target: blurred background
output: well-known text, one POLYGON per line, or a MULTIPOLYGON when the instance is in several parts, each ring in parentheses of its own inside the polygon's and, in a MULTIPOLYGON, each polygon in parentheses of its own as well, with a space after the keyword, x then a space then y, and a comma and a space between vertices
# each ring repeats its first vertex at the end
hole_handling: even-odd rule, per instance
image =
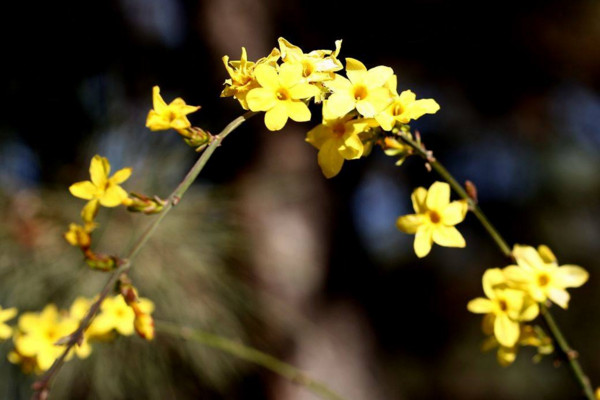
MULTIPOLYGON (((413 124, 429 148, 462 181, 469 179, 477 185, 481 206, 510 243, 549 244, 562 264, 578 264, 591 271, 588 284, 572 292, 571 310, 554 312, 594 383, 600 384, 600 286, 598 254, 600 235, 600 3, 592 1, 475 2, 467 1, 369 1, 358 7, 335 2, 252 0, 93 0, 71 4, 12 2, 3 5, 3 52, 0 111, 0 305, 39 312, 48 301, 67 309, 77 295, 95 295, 107 277, 84 266, 79 252, 60 237, 70 222, 78 220, 83 202, 68 195, 68 185, 88 178, 88 162, 95 153, 108 157, 114 169, 132 165, 134 172, 125 189, 167 197, 197 156, 172 132, 150 132, 144 127, 153 85, 159 85, 167 102, 178 96, 203 109, 190 117, 192 123, 215 133, 243 111, 233 98, 219 98, 226 75, 221 56, 238 59, 243 45, 253 61, 268 54, 281 35, 304 50, 333 49, 335 40, 343 39, 340 58, 355 57, 370 67, 383 64, 395 68, 400 90, 411 89, 421 98, 436 98, 442 110, 413 124)), ((376 149, 369 158, 345 163, 340 176, 326 181, 316 164, 317 151, 303 141, 306 131, 321 121, 317 106, 310 124, 289 123, 281 133, 268 132, 258 117, 236 130, 216 153, 189 194, 167 218, 130 273, 141 294, 157 303, 156 318, 199 328, 239 340, 292 363, 350 399, 576 399, 578 390, 565 365, 557 367, 551 356, 534 366, 526 348, 508 369, 497 365, 494 352, 481 354, 480 317, 466 312, 467 301, 482 295, 481 278, 484 269, 505 266, 505 260, 471 214, 460 227, 468 245, 466 251, 436 247, 426 259, 418 260, 411 249, 414 237, 398 232, 395 217, 412 212, 409 195, 416 186, 429 186, 438 176, 426 171, 420 158, 409 159, 401 169, 376 149)), ((70 361, 63 369, 53 393, 55 399, 316 399, 313 394, 257 367, 214 350, 159 334, 151 345, 134 336, 95 345, 90 359, 70 361)), ((103 252, 122 254, 151 219, 103 208, 94 241, 103 252)), ((29 399, 32 379, 5 360, 12 343, 0 344, 0 396, 9 399, 29 399)))

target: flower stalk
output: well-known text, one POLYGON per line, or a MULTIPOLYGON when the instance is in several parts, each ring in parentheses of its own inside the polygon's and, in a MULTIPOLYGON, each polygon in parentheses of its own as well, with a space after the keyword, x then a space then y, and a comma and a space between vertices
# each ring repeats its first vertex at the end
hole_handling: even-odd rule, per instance
MULTIPOLYGON (((507 243, 498 231, 489 220, 478 205, 475 199, 469 195, 465 189, 443 165, 433 157, 432 152, 426 150, 422 144, 418 143, 406 135, 399 135, 400 139, 412 148, 416 154, 420 156, 446 181, 459 196, 468 202, 470 209, 480 222, 503 254, 512 261, 515 261, 511 250, 507 243)), ((560 350, 560 357, 567 361, 575 379, 581 388, 582 392, 588 400, 597 400, 594 393, 590 380, 583 370, 577 358, 578 354, 575 350, 570 347, 563 334, 547 306, 543 302, 540 306, 541 315, 549 329, 551 335, 560 350)))
POLYGON ((171 194, 163 210, 138 239, 126 256, 118 261, 118 267, 110 276, 97 298, 81 321, 78 328, 67 338, 66 346, 60 357, 56 359, 48 371, 37 381, 33 385, 34 393, 31 400, 45 400, 48 396, 51 383, 62 367, 68 354, 75 345, 82 341, 84 333, 98 312, 103 301, 114 288, 120 277, 130 269, 134 260, 169 212, 181 199, 200 173, 216 149, 227 136, 245 121, 255 115, 255 112, 248 112, 229 123, 218 135, 214 136, 210 144, 189 171, 185 177, 171 194))

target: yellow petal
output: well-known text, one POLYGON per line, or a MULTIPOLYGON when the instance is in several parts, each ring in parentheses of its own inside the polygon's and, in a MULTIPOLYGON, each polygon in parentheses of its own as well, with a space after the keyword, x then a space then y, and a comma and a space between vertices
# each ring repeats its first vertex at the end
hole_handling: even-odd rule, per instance
POLYGON ((519 323, 511 320, 506 314, 501 314, 496 317, 494 324, 494 332, 495 336, 500 344, 507 347, 513 347, 516 343, 519 337, 520 332, 519 323))
POLYGON ((539 314, 539 308, 538 303, 531 301, 525 308, 522 312, 520 316, 520 320, 525 321, 530 321, 536 318, 539 314))
POLYGON ((367 118, 369 118, 373 117, 377 114, 377 110, 371 102, 367 100, 361 100, 356 102, 356 110, 363 116, 367 118))
POLYGON ((332 132, 330 128, 322 124, 320 124, 314 128, 307 133, 306 141, 318 149, 320 149, 325 141, 329 140, 332 136, 332 132))
POLYGON ((505 367, 511 364, 516 360, 517 352, 517 347, 506 347, 502 346, 498 349, 497 356, 497 360, 500 365, 505 367))
POLYGON ((84 222, 89 223, 93 222, 94 219, 97 214, 99 207, 99 203, 98 199, 93 199, 89 201, 88 201, 81 211, 81 216, 84 222))
POLYGON ((269 130, 274 131, 281 130, 285 125, 288 119, 288 116, 286 106, 282 102, 278 102, 272 109, 268 110, 265 114, 265 124, 269 130))
POLYGON ((107 158, 96 155, 92 159, 90 165, 89 171, 92 183, 97 187, 101 188, 105 186, 108 176, 110 172, 110 165, 107 158))
POLYGON ((367 87, 372 88, 380 87, 384 85, 389 79, 393 75, 393 71, 390 67, 384 66, 376 66, 378 67, 371 68, 366 74, 364 78, 364 82, 367 87))
POLYGON ((343 142, 341 146, 337 149, 340 153, 346 160, 357 159, 361 157, 364 151, 364 146, 358 135, 354 134, 344 135, 343 142))
POLYGON ((416 255, 420 258, 425 257, 430 251, 433 243, 432 234, 430 227, 426 225, 422 225, 422 226, 418 228, 416 234, 414 244, 414 248, 416 255))
POLYGON ((454 227, 449 227, 441 225, 437 225, 433 230, 433 238, 434 242, 441 246, 450 247, 457 247, 462 248, 466 246, 465 240, 461 233, 454 227))
POLYGON ((543 261, 536 249, 530 246, 515 245, 513 249, 513 254, 519 266, 526 269, 538 269, 544 265, 543 261))
POLYGON ((337 175, 340 171, 344 163, 344 159, 341 155, 337 149, 339 147, 335 140, 327 140, 323 145, 320 150, 318 154, 318 163, 323 173, 326 178, 331 178, 337 175))
POLYGON ((538 252, 543 261, 547 263, 554 263, 558 262, 556 257, 547 245, 539 245, 538 248, 538 252))
POLYGON ((318 95, 319 90, 316 86, 306 83, 301 83, 296 85, 289 89, 289 92, 292 99, 304 99, 312 97, 318 95))
POLYGON ((415 102, 416 98, 416 95, 410 90, 405 90, 399 95, 399 99, 398 100, 404 105, 406 105, 415 102))
POLYGON ((433 114, 437 112, 440 108, 436 101, 432 99, 420 99, 408 105, 407 106, 402 116, 409 120, 415 120, 419 118, 425 114, 433 114))
POLYGON ((483 314, 487 314, 492 312, 494 308, 493 302, 488 299, 480 297, 472 300, 467 304, 467 308, 470 312, 474 313, 483 314))
POLYGON ((502 271, 498 268, 492 268, 485 271, 482 278, 482 283, 484 292, 488 298, 492 299, 496 299, 496 294, 495 287, 505 282, 505 277, 502 271))
POLYGON ((95 196, 97 192, 97 188, 92 182, 88 181, 82 181, 73 184, 69 187, 69 191, 73 196, 87 200, 91 200, 95 196))
POLYGON ((367 71, 367 70, 363 63, 356 59, 352 58, 346 58, 346 74, 351 82, 354 84, 362 80, 367 71))
POLYGON ((251 111, 267 111, 273 108, 277 103, 277 99, 273 90, 262 88, 256 88, 249 91, 246 97, 246 100, 251 111))
POLYGON ((387 131, 391 131, 394 126, 396 122, 395 118, 388 112, 387 111, 383 111, 374 116, 376 120, 383 130, 387 131))
POLYGON ((167 106, 167 105, 162 98, 160 94, 160 90, 159 86, 154 86, 153 89, 153 106, 154 110, 158 113, 161 113, 166 110, 167 106))
POLYGON ((442 223, 450 226, 455 225, 463 221, 465 217, 468 210, 468 203, 464 200, 460 200, 451 202, 447 207, 445 207, 441 213, 442 219, 442 223))
POLYGON ((286 108, 286 112, 289 118, 297 122, 305 122, 310 120, 311 116, 310 111, 308 107, 304 102, 298 101, 286 101, 284 103, 286 108))
POLYGON ((354 99, 349 93, 345 92, 335 92, 329 97, 327 102, 325 106, 328 108, 327 115, 331 118, 337 118, 345 116, 346 114, 354 109, 356 104, 354 99))
POLYGON ((522 268, 514 265, 508 266, 503 269, 503 273, 507 280, 513 283, 520 285, 530 283, 534 276, 531 271, 522 268))
POLYGON ((396 224, 397 228, 401 231, 408 234, 415 234, 420 226, 423 224, 423 216, 418 214, 412 214, 408 215, 402 216, 397 219, 396 224))
POLYGON ((555 288, 552 288, 548 291, 547 295, 550 300, 564 309, 568 309, 568 303, 570 299, 570 295, 569 294, 566 290, 562 289, 555 288))
POLYGON ((154 110, 150 110, 148 114, 146 122, 146 126, 153 131, 167 130, 170 129, 170 122, 163 117, 154 110))
POLYGON ((4 324, 0 324, 0 340, 5 340, 12 336, 13 330, 10 326, 4 324))
POLYGON ((411 197, 413 208, 416 213, 421 214, 427 212, 426 203, 427 194, 427 190, 422 187, 418 187, 412 193, 411 197))
POLYGON ((299 82, 302 77, 302 65, 298 64, 285 63, 280 66, 279 75, 279 81, 282 86, 287 88, 291 88, 299 82))
POLYGON ((123 200, 127 199, 128 195, 126 191, 121 187, 116 185, 112 185, 105 191, 104 195, 100 199, 100 204, 105 207, 116 207, 122 204, 123 200))
POLYGON ((4 322, 9 320, 13 318, 17 315, 17 309, 13 307, 14 308, 8 308, 3 310, 0 306, 0 322, 4 322))
POLYGON ((261 86, 268 89, 275 90, 279 87, 279 78, 275 68, 269 65, 265 64, 261 64, 256 67, 254 71, 256 79, 261 86))
POLYGON ((560 267, 559 267, 553 275, 553 277, 556 281, 557 285, 564 287, 579 287, 583 285, 588 280, 589 276, 588 272, 584 269, 578 266, 572 265, 565 265, 560 267))
POLYGON ((124 168, 117 171, 110 179, 111 183, 115 184, 119 184, 124 182, 125 181, 130 177, 132 172, 132 168, 128 167, 129 168, 124 168))
POLYGON ((431 210, 440 211, 444 210, 449 203, 450 197, 450 185, 444 182, 436 181, 431 186, 427 194, 426 203, 428 209, 431 210))

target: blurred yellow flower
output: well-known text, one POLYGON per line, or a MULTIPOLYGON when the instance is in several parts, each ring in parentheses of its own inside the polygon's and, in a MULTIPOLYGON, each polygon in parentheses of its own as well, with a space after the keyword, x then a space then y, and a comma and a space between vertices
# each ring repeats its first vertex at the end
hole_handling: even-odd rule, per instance
POLYGON ((373 124, 374 120, 362 119, 351 119, 354 117, 349 114, 341 118, 330 118, 327 114, 325 103, 323 114, 323 122, 311 130, 307 134, 306 141, 319 150, 318 155, 318 163, 325 177, 331 178, 337 175, 340 171, 345 160, 358 159, 364 154, 364 146, 358 135, 367 130, 373 124))
POLYGON ((274 131, 282 129, 289 118, 298 122, 305 122, 310 120, 311 114, 303 99, 308 99, 318 94, 319 88, 304 82, 302 75, 302 65, 285 63, 280 66, 279 73, 275 67, 266 64, 262 64, 256 67, 255 72, 256 78, 261 87, 252 89, 247 96, 248 105, 251 111, 265 111, 265 124, 269 130, 274 131))
POLYGON ((146 126, 153 131, 167 130, 171 128, 180 131, 190 127, 192 125, 185 116, 198 110, 201 106, 193 106, 187 105, 183 99, 179 98, 174 99, 168 106, 160 94, 160 88, 157 86, 153 86, 153 109, 149 111, 146 122, 146 126))
POLYGON ((389 89, 383 86, 393 74, 393 70, 386 66, 378 66, 371 69, 367 70, 363 63, 353 58, 346 58, 346 71, 348 79, 336 74, 333 80, 322 83, 333 92, 329 97, 327 104, 329 115, 336 117, 342 117, 354 109, 356 109, 363 116, 369 118, 373 117, 390 104, 391 100, 391 94, 389 89))
POLYGON ((505 268, 504 273, 508 280, 512 282, 519 288, 526 291, 535 301, 542 302, 549 299, 566 310, 570 297, 565 288, 573 288, 582 286, 588 279, 589 275, 585 269, 575 265, 564 265, 559 267, 556 258, 548 247, 543 245, 538 247, 538 250, 530 246, 514 245, 513 253, 518 265, 512 265, 505 268))
POLYGON ((154 321, 151 315, 146 313, 140 313, 135 315, 134 323, 134 327, 137 334, 144 339, 149 341, 153 340, 155 331, 154 330, 154 321))
POLYGON ((73 246, 77 246, 85 249, 90 247, 91 243, 91 239, 90 234, 93 229, 94 224, 89 223, 84 226, 79 225, 72 222, 69 226, 69 232, 64 233, 64 237, 67 242, 73 246))
POLYGON ((415 189, 411 197, 413 206, 416 213, 399 217, 397 221, 398 229, 409 234, 415 234, 414 249, 417 256, 421 258, 426 256, 430 251, 433 243, 448 247, 466 247, 465 239, 454 226, 464 220, 468 209, 466 201, 462 200, 450 202, 450 186, 444 182, 434 182, 428 191, 422 187, 415 189))
POLYGON ((537 304, 526 297, 526 293, 519 290, 508 288, 503 273, 499 268, 485 270, 482 280, 484 292, 487 298, 480 297, 470 301, 467 306, 468 310, 474 313, 486 314, 492 318, 493 322, 493 332, 495 337, 502 346, 509 347, 513 347, 518 341, 520 334, 520 321, 532 321, 539 313, 539 309, 537 304))
POLYGON ((384 130, 389 131, 393 128, 396 122, 406 124, 411 120, 415 120, 425 114, 434 114, 440 109, 439 105, 432 99, 424 99, 416 100, 416 95, 410 90, 403 91, 399 96, 397 92, 397 79, 396 75, 392 75, 386 84, 388 87, 393 97, 392 103, 379 113, 375 117, 377 121, 384 130))
POLYGON ((13 331, 12 327, 8 326, 5 322, 15 317, 17 313, 17 308, 11 308, 3 309, 0 305, 0 340, 6 340, 11 336, 13 331))
MULTIPOLYGON (((48 304, 40 313, 30 312, 23 313, 19 318, 18 323, 19 332, 15 335, 14 340, 15 350, 18 355, 26 359, 35 359, 37 371, 46 371, 62 353, 64 349, 64 345, 57 345, 56 342, 60 339, 69 335, 75 331, 78 325, 76 320, 65 315, 61 315, 54 304, 48 304)), ((17 362, 18 357, 11 357, 17 362)))
POLYGON ((128 193, 119 185, 128 179, 131 174, 131 168, 124 168, 115 172, 113 176, 109 177, 110 169, 110 163, 106 158, 95 154, 91 161, 89 172, 91 177, 91 181, 83 181, 75 183, 69 187, 71 194, 76 197, 89 200, 82 212, 82 218, 87 223, 92 223, 100 205, 107 207, 115 207, 128 202, 128 193))
POLYGON ((230 61, 228 56, 224 56, 222 60, 231 79, 225 79, 225 89, 221 92, 221 97, 228 97, 232 96, 239 101, 243 109, 247 110, 249 109, 246 98, 249 91, 260 86, 256 80, 254 70, 257 65, 266 64, 275 67, 280 56, 279 50, 274 48, 269 56, 260 59, 255 63, 247 59, 246 49, 242 46, 242 53, 239 61, 230 61))
MULTIPOLYGON (((101 313, 95 318, 94 334, 99 335, 105 335, 109 333, 114 329, 120 334, 125 336, 132 335, 135 329, 134 325, 135 315, 134 311, 125 301, 121 295, 106 298, 101 305, 101 313)), ((148 299, 140 298, 137 305, 142 312, 149 314, 154 310, 154 304, 148 299)))
MULTIPOLYGON (((537 348, 537 353, 534 358, 534 361, 538 361, 542 356, 550 354, 554 351, 554 347, 552 343, 552 339, 545 334, 541 328, 525 324, 521 324, 519 338, 516 344, 512 347, 508 347, 501 345, 493 334, 493 325, 491 331, 492 336, 488 337, 484 342, 481 350, 486 351, 498 348, 497 353, 497 360, 500 365, 505 367, 513 363, 516 359, 519 347, 524 346, 529 346, 537 348)), ((492 323, 495 318, 492 318, 492 323)), ((488 322, 488 319, 483 320, 488 322)))

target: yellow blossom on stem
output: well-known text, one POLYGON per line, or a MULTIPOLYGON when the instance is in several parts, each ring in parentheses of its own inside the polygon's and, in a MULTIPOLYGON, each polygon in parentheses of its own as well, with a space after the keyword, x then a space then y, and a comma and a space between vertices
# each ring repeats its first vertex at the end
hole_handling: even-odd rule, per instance
POLYGON ((517 287, 527 292, 535 301, 543 302, 549 299, 561 307, 567 309, 570 296, 565 288, 573 288, 582 286, 588 279, 589 275, 585 269, 575 265, 567 265, 559 266, 555 256, 547 246, 539 246, 537 250, 530 246, 514 245, 513 253, 518 265, 512 265, 505 268, 504 273, 509 281, 513 282, 517 287))
POLYGON ((329 109, 329 114, 336 117, 341 117, 355 109, 363 116, 369 118, 373 117, 389 105, 391 98, 390 90, 384 85, 393 74, 393 70, 386 66, 378 66, 367 70, 363 63, 353 58, 346 58, 346 71, 348 79, 336 74, 333 80, 322 83, 333 92, 328 99, 327 106, 329 109))
MULTIPOLYGON (((536 347, 537 353, 534 358, 534 361, 539 361, 542 356, 550 354, 554 351, 554 347, 552 343, 552 339, 546 335, 540 327, 534 327, 530 325, 521 324, 519 338, 516 344, 511 347, 501 346, 493 333, 493 324, 490 331, 492 335, 485 340, 482 346, 482 351, 488 351, 497 348, 497 360, 500 365, 505 367, 513 363, 516 359, 519 347, 526 346, 536 347)), ((495 318, 491 318, 492 324, 495 318)), ((485 322, 491 319, 484 319, 485 322)))
POLYGON ((410 90, 403 91, 399 96, 397 92, 397 77, 394 75, 388 80, 387 85, 393 97, 392 102, 380 113, 375 116, 376 120, 385 131, 390 131, 396 123, 406 124, 411 120, 415 120, 425 114, 434 114, 440 109, 439 105, 432 99, 424 99, 416 100, 416 95, 410 90))
POLYGON ((92 180, 78 182, 70 186, 69 189, 72 195, 89 201, 82 211, 82 218, 87 223, 92 223, 100 205, 107 207, 115 207, 129 202, 128 195, 126 191, 119 185, 128 179, 131 174, 131 168, 124 168, 119 170, 109 177, 110 169, 110 162, 105 158, 95 154, 91 161, 89 172, 92 180))
POLYGON ((17 308, 11 308, 3 309, 0 305, 0 340, 5 340, 9 338, 12 334, 13 330, 9 325, 5 324, 6 321, 10 320, 16 316, 17 312, 17 308))
POLYGON ((326 108, 324 108, 323 122, 319 125, 311 130, 307 134, 306 141, 319 150, 318 155, 318 163, 325 177, 331 178, 337 175, 340 171, 345 160, 358 159, 364 154, 364 147, 359 135, 373 125, 374 120, 364 119, 365 118, 353 119, 353 115, 349 114, 341 118, 332 118, 327 115, 326 108))
POLYGON ((225 80, 225 89, 221 92, 221 97, 228 97, 232 96, 239 101, 243 109, 247 110, 249 109, 246 98, 249 91, 260 86, 256 80, 254 70, 257 65, 266 64, 275 67, 280 56, 279 50, 274 48, 269 56, 260 59, 255 63, 247 59, 246 49, 242 46, 242 52, 240 60, 236 61, 230 61, 227 55, 222 58, 222 60, 230 78, 225 80))
POLYGON ((91 238, 90 234, 94 227, 94 224, 90 223, 86 224, 83 226, 73 223, 69 224, 69 232, 64 233, 64 237, 67 242, 73 246, 77 246, 83 249, 89 248, 91 244, 91 238))
POLYGON ((341 40, 335 41, 335 50, 315 50, 305 54, 300 47, 293 45, 281 36, 278 41, 280 47, 282 60, 287 63, 302 65, 302 76, 309 82, 319 82, 334 79, 334 72, 344 69, 342 63, 337 59, 341 46, 341 40))
MULTIPOLYGON (((64 345, 56 345, 57 341, 73 333, 77 327, 77 321, 65 315, 61 315, 55 305, 49 303, 40 313, 30 312, 23 313, 18 320, 18 325, 19 331, 15 336, 14 341, 16 353, 23 358, 28 359, 34 359, 37 371, 46 371, 52 364, 62 353, 64 349, 64 345)), ((14 361, 19 358, 13 357, 14 361)))
POLYGON ((155 332, 154 329, 154 321, 151 315, 147 313, 136 313, 134 321, 134 327, 137 334, 142 338, 149 341, 153 340, 155 332))
POLYGON ((454 226, 464 220, 468 209, 466 201, 462 200, 450 202, 450 187, 447 183, 438 181, 432 184, 428 191, 422 187, 415 189, 411 197, 413 206, 416 213, 399 217, 397 221, 398 229, 409 234, 415 234, 414 249, 417 256, 421 258, 426 256, 430 251, 433 243, 448 247, 466 247, 465 239, 454 226))
POLYGON ((187 105, 183 99, 179 98, 174 99, 168 106, 160 94, 160 88, 157 86, 153 86, 153 109, 149 111, 146 122, 146 126, 153 131, 167 130, 172 128, 178 131, 182 131, 192 126, 186 116, 200 109, 200 106, 193 106, 187 105))
MULTIPOLYGON (((101 308, 101 312, 96 319, 96 325, 93 331, 99 335, 105 335, 109 333, 114 329, 120 334, 125 336, 132 335, 135 329, 134 325, 135 315, 134 310, 125 301, 121 295, 107 298, 103 301, 101 308)), ((152 312, 154 308, 154 304, 149 299, 140 298, 138 305, 139 309, 148 314, 152 312)))
POLYGON ((520 334, 520 321, 532 321, 539 313, 539 308, 537 304, 526 297, 525 292, 507 287, 505 277, 499 268, 485 270, 482 280, 484 292, 487 298, 480 297, 470 301, 467 306, 468 310, 474 313, 478 313, 485 314, 493 323, 493 332, 495 337, 502 346, 509 347, 513 347, 518 341, 520 334))
POLYGON ((298 122, 305 122, 309 120, 312 114, 303 100, 308 99, 318 94, 318 88, 305 82, 302 76, 302 66, 295 64, 286 63, 281 65, 278 72, 275 67, 266 64, 262 64, 256 67, 255 72, 256 78, 261 87, 253 89, 247 95, 248 107, 253 111, 265 111, 265 124, 269 130, 274 131, 282 129, 289 118, 298 122))

